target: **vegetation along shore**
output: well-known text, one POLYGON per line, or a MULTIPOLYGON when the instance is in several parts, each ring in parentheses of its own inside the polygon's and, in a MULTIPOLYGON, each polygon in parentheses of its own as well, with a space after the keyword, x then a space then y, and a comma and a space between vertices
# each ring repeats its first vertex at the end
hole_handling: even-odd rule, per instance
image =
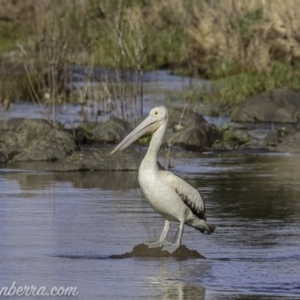
POLYGON ((67 94, 64 88, 67 65, 99 66, 119 71, 130 70, 140 74, 148 70, 167 68, 175 73, 214 80, 210 92, 189 93, 191 101, 214 102, 214 113, 232 113, 246 97, 278 87, 287 86, 299 88, 300 28, 298 2, 293 0, 251 0, 247 1, 235 0, 178 0, 174 1, 164 0, 156 1, 134 0, 125 1, 119 0, 106 0, 36 1, 32 0, 24 1, 1 0, 0 24, 1 102, 13 101, 17 98, 32 100, 40 97, 49 89, 55 97, 67 94), (12 75, 16 82, 10 80, 12 75))

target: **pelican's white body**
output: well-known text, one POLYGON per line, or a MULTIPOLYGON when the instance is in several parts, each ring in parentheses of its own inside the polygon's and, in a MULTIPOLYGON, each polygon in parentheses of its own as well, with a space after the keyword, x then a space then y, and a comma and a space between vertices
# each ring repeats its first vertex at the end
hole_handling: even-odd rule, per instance
POLYGON ((150 206, 166 220, 181 222, 193 227, 196 225, 205 227, 205 221, 197 218, 179 195, 180 194, 187 195, 194 203, 197 210, 204 211, 204 203, 199 193, 194 188, 177 176, 170 172, 159 170, 157 166, 157 149, 159 149, 161 143, 162 137, 165 131, 164 125, 162 126, 153 134, 152 141, 155 141, 150 144, 146 155, 142 161, 140 167, 139 166, 138 178, 141 189, 150 206))
POLYGON ((181 199, 172 187, 166 182, 165 177, 164 171, 159 171, 152 167, 150 167, 148 161, 144 159, 139 169, 139 174, 138 178, 142 192, 152 208, 166 219, 174 221, 178 221, 185 220, 187 215, 189 212, 188 208, 181 199))
POLYGON ((168 171, 162 171, 158 169, 157 162, 157 154, 162 142, 164 134, 166 130, 168 119, 167 109, 164 107, 158 107, 151 110, 149 117, 142 123, 131 133, 115 148, 114 152, 124 149, 136 139, 146 132, 154 132, 148 149, 139 169, 138 178, 142 192, 152 208, 165 219, 165 224, 161 235, 158 241, 147 243, 150 247, 155 247, 164 246, 163 249, 172 253, 180 246, 183 232, 184 224, 191 226, 200 231, 209 234, 214 231, 214 226, 207 223, 205 216, 205 210, 204 203, 199 192, 179 177, 168 171), (166 240, 170 225, 170 221, 176 221, 180 223, 179 228, 179 232, 177 240, 175 244, 170 244, 166 240))

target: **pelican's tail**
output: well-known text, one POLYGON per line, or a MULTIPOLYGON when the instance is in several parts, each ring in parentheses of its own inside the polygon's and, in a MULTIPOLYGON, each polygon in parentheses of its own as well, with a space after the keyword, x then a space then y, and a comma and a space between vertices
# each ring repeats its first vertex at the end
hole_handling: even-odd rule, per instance
POLYGON ((186 225, 189 225, 193 227, 197 230, 204 234, 212 234, 214 232, 215 228, 215 226, 206 222, 206 221, 199 219, 198 220, 186 225))
POLYGON ((207 223, 206 222, 206 226, 203 228, 204 227, 200 228, 195 228, 205 234, 212 234, 215 230, 216 227, 214 225, 207 223))

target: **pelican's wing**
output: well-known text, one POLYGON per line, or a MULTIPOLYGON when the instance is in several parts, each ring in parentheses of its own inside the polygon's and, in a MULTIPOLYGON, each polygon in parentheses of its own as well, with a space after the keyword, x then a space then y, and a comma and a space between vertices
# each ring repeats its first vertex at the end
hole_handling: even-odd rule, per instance
POLYGON ((184 203, 188 206, 194 215, 201 219, 206 220, 205 213, 205 205, 203 200, 199 192, 194 188, 182 179, 176 175, 171 172, 167 171, 161 171, 161 175, 166 182, 173 188, 180 197, 184 203))

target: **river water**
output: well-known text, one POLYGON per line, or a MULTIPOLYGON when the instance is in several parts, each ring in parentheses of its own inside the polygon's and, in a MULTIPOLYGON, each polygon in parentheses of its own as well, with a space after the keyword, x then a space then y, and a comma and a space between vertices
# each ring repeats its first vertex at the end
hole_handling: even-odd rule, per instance
MULTIPOLYGON (((261 153, 190 153, 173 150, 171 154, 175 172, 200 191, 206 202, 208 220, 218 227, 213 235, 205 236, 191 228, 185 227, 182 244, 201 253, 207 259, 179 260, 172 258, 144 258, 112 259, 108 256, 130 252, 135 245, 159 236, 164 222, 149 206, 144 199, 138 185, 136 172, 77 172, 55 173, 41 171, 47 167, 47 163, 32 163, 0 165, 0 299, 23 299, 15 294, 11 296, 1 295, 1 288, 33 286, 37 288, 44 287, 49 291, 54 287, 76 287, 78 296, 58 297, 64 299, 183 299, 227 300, 236 299, 300 299, 300 155, 261 153)), ((165 72, 158 72, 157 83, 145 82, 145 94, 144 110, 145 114, 155 105, 166 104, 162 91, 181 90, 190 84, 183 78, 173 76, 165 72)), ((53 108, 19 101, 8 112, 0 111, 0 120, 7 120, 14 117, 51 118, 53 108)), ((56 107, 55 119, 71 127, 83 121, 79 105, 64 104, 56 107)), ((212 119, 208 120, 220 125, 229 119, 212 119)), ((165 153, 161 152, 159 161, 166 166, 165 153)), ((172 235, 176 234, 176 223, 172 228, 172 235)))
MULTIPOLYGON (((265 153, 207 153, 199 154, 173 151, 172 155, 175 172, 200 191, 206 202, 208 220, 217 226, 215 233, 207 237, 186 226, 182 244, 201 253, 206 259, 179 260, 172 258, 144 258, 110 259, 110 255, 131 251, 134 246, 154 236, 159 236, 164 221, 148 206, 139 189, 136 172, 85 172, 53 173, 34 170, 44 168, 45 164, 10 164, 0 168, 0 254, 1 286, 11 286, 14 281, 16 287, 30 286, 45 287, 49 290, 54 287, 76 287, 79 294, 74 299, 229 299, 300 299, 300 156, 284 154, 278 155, 265 153)), ((164 153, 158 159, 165 165, 164 153)), ((10 295, 10 300, 23 298, 10 295)), ((73 299, 70 295, 58 299, 73 299)))

